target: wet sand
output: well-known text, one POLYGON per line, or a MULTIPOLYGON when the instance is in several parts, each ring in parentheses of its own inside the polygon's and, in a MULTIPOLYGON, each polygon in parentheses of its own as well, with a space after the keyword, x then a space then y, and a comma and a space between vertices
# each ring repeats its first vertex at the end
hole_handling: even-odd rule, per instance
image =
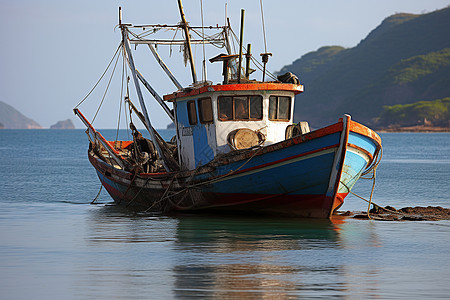
POLYGON ((429 221, 450 220, 450 209, 438 206, 416 207, 405 207, 400 209, 396 209, 390 206, 382 207, 376 206, 371 209, 368 216, 367 212, 353 212, 349 211, 343 212, 337 212, 337 216, 345 216, 360 219, 369 219, 388 221, 429 221))

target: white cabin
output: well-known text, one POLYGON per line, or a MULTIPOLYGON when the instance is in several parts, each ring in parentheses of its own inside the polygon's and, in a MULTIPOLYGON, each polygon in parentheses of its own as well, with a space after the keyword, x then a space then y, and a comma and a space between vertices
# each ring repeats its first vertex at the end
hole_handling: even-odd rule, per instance
POLYGON ((285 140, 285 133, 287 126, 292 125, 295 95, 303 92, 303 86, 299 84, 269 83, 252 83, 248 84, 208 85, 185 92, 178 92, 165 96, 164 100, 173 102, 176 122, 178 152, 181 170, 192 170, 213 160, 217 155, 255 146, 264 146, 285 140))

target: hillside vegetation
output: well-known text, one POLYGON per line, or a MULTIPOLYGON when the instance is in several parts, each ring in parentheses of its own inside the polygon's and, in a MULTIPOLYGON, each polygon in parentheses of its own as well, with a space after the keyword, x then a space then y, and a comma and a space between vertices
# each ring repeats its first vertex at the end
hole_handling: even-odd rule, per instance
POLYGON ((432 101, 450 96, 450 7, 430 13, 421 15, 405 14, 397 14, 387 18, 354 48, 345 48, 338 46, 327 46, 305 55, 291 64, 282 68, 278 73, 292 72, 297 75, 305 86, 305 92, 298 96, 295 114, 296 121, 308 120, 313 127, 323 126, 334 122, 345 113, 351 114, 353 119, 372 126, 386 126, 392 119, 380 116, 386 110, 382 107, 410 104, 420 101, 432 101))
POLYGON ((383 107, 383 112, 381 113, 380 120, 383 124, 389 124, 392 126, 410 126, 419 124, 422 125, 430 125, 446 127, 449 126, 450 114, 450 97, 440 99, 433 101, 421 101, 411 104, 388 106, 383 107))

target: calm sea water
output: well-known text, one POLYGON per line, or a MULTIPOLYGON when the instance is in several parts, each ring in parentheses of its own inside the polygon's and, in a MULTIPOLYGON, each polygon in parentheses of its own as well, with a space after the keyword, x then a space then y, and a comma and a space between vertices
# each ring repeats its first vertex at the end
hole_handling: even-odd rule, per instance
MULTIPOLYGON (((89 204, 99 191, 100 183, 87 159, 87 138, 82 130, 64 131, 40 130, 0 130, 0 299, 104 299, 243 298, 300 299, 304 298, 385 299, 427 299, 448 298, 450 294, 450 221, 390 222, 347 219, 339 222, 285 218, 231 217, 208 215, 185 215, 169 216, 150 214, 138 214, 105 204, 111 201, 106 192, 101 193, 98 206, 89 204)), ((378 170, 374 202, 396 207, 438 205, 450 208, 450 134, 390 133, 382 134, 385 155, 378 170)), ((366 210, 368 204, 351 195, 341 210, 366 210)), ((369 182, 358 182, 354 191, 368 198, 371 186, 369 182)), ((106 131, 107 138, 114 137, 114 131, 106 131)), ((171 132, 164 132, 167 138, 171 132)))

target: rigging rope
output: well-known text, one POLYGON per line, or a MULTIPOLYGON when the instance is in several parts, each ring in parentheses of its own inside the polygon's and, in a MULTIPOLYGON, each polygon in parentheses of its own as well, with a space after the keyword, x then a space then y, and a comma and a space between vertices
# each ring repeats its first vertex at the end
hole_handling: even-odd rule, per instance
POLYGON ((105 91, 99 106, 91 122, 92 123, 94 122, 103 103, 110 85, 111 82, 117 65, 119 58, 119 56, 117 56, 116 63, 115 61, 114 67, 111 73, 110 79, 109 80, 105 91))
MULTIPOLYGON (((126 66, 126 62, 125 57, 126 56, 122 55, 122 75, 121 88, 119 105, 119 109, 117 126, 116 137, 115 141, 119 140, 118 139, 120 124, 122 108, 123 95, 124 85, 124 78, 126 66)), ((122 51, 125 51, 123 48, 122 51)), ((125 115, 126 117, 126 112, 125 115)))
POLYGON ((75 107, 76 108, 82 104, 90 95, 100 82, 108 70, 111 64, 114 60, 118 52, 122 45, 122 43, 120 42, 112 58, 107 67, 99 79, 94 86, 89 92, 75 107))

